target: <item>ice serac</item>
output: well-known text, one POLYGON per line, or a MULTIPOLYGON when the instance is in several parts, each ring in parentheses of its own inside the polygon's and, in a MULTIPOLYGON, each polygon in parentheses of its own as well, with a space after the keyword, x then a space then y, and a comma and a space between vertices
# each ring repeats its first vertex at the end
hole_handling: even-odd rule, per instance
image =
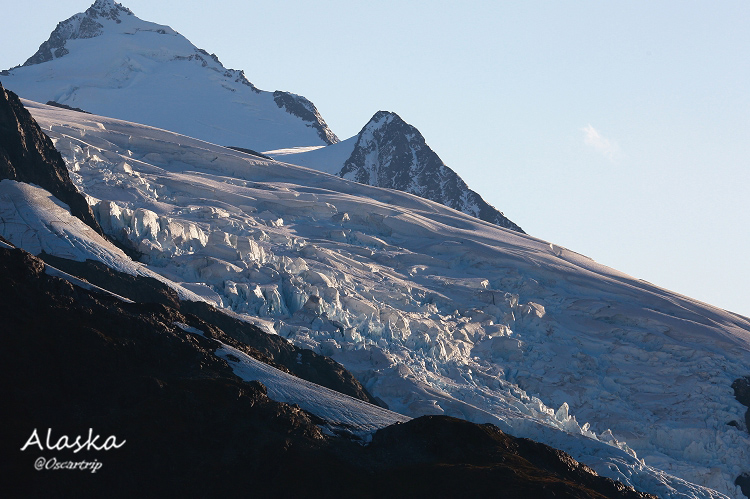
POLYGON ((445 165, 439 157, 426 143, 424 138, 418 130, 404 121, 394 112, 378 111, 359 134, 353 152, 340 171, 340 176, 366 184, 405 191, 440 203, 485 221, 520 232, 522 229, 485 201, 462 180, 452 169, 445 165))
POLYGON ((100 114, 167 129, 214 143, 257 150, 267 150, 285 147, 318 146, 339 142, 313 104, 303 97, 291 93, 261 91, 248 80, 243 71, 225 68, 217 56, 197 47, 170 27, 142 20, 126 7, 111 0, 97 0, 90 8, 59 23, 50 36, 23 65, 0 72, 3 84, 23 97, 42 102, 50 101, 100 114))
POLYGON ((44 134, 28 111, 24 107, 17 96, 12 92, 5 90, 0 83, 0 180, 6 179, 35 184, 44 188, 69 207, 72 214, 103 236, 102 231, 83 195, 79 193, 70 178, 66 164, 48 136, 44 134))

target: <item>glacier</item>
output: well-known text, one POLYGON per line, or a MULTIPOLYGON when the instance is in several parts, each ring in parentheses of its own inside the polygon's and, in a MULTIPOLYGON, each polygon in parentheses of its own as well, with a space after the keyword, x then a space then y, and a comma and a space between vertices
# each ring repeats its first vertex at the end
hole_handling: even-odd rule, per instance
MULTIPOLYGON (((743 497, 733 480, 747 469, 750 438, 744 425, 744 406, 734 399, 731 382, 750 373, 750 320, 628 276, 560 246, 496 226, 411 194, 359 184, 309 168, 264 159, 157 128, 23 101, 62 154, 77 186, 82 191, 108 234, 144 254, 140 267, 184 288, 202 289, 214 302, 296 343, 338 360, 393 411, 408 417, 442 413, 482 423, 491 422, 512 435, 532 438, 564 450, 599 473, 661 497, 743 497)), ((27 231, 2 223, 0 234, 22 247, 34 238, 18 237, 27 231)), ((39 232, 56 239, 61 233, 39 232)), ((103 258, 91 249, 88 258, 103 258)))

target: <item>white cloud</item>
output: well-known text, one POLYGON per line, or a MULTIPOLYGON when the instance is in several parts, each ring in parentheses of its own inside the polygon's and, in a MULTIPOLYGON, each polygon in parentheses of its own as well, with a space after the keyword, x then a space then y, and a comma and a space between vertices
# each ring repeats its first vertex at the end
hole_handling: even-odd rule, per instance
POLYGON ((616 142, 610 140, 602 136, 601 133, 590 124, 581 129, 584 133, 584 143, 596 150, 606 157, 609 161, 614 161, 619 153, 619 147, 616 142))

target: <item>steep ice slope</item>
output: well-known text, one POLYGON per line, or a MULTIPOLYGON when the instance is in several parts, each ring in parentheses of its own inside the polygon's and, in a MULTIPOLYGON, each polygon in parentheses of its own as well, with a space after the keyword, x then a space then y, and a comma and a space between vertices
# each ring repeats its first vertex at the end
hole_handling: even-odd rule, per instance
MULTIPOLYGON (((266 386, 270 398, 277 401, 298 405, 307 411, 325 420, 335 431, 346 432, 363 437, 376 430, 396 423, 407 422, 410 418, 340 393, 283 372, 269 365, 256 360, 245 353, 228 345, 223 344, 216 352, 217 356, 227 361, 235 374, 246 381, 259 381, 266 386)), ((185 331, 203 336, 202 331, 183 324, 177 324, 185 331)))
POLYGON ((182 286, 146 268, 141 264, 133 261, 119 249, 103 238, 79 219, 71 215, 68 207, 44 189, 28 184, 6 179, 0 181, 0 235, 17 246, 36 255, 43 253, 77 261, 94 260, 101 261, 116 270, 134 275, 153 277, 167 284, 177 291, 181 299, 192 301, 202 301, 202 297, 182 286))
POLYGON ((315 149, 304 148, 269 151, 265 153, 277 159, 316 169, 369 185, 400 190, 440 203, 485 221, 523 233, 522 229, 489 204, 477 193, 469 188, 456 172, 444 164, 437 154, 427 145, 424 138, 418 130, 404 121, 395 113, 378 111, 362 129, 358 135, 333 146, 315 149))
POLYGON ((36 54, 29 58, 23 66, 0 73, 0 82, 21 96, 42 102, 53 101, 97 113, 150 124, 220 144, 260 150, 296 146, 327 145, 338 141, 312 103, 303 97, 289 93, 260 91, 246 79, 243 72, 225 68, 216 56, 196 47, 170 27, 140 20, 128 9, 112 0, 97 0, 88 10, 60 23, 36 54))
POLYGON ((105 230, 146 252, 150 268, 173 280, 208 284, 224 306, 265 319, 266 328, 339 360, 394 410, 409 416, 444 413, 480 422, 492 422, 512 434, 531 437, 562 449, 602 473, 663 497, 719 497, 718 493, 675 479, 674 475, 738 498, 741 494, 732 481, 748 467, 748 437, 743 421, 744 407, 733 398, 731 381, 750 372, 750 321, 622 274, 566 249, 480 221, 430 201, 404 193, 367 186, 308 169, 268 161, 153 128, 27 103, 36 119, 60 149, 78 185, 88 194, 105 230))

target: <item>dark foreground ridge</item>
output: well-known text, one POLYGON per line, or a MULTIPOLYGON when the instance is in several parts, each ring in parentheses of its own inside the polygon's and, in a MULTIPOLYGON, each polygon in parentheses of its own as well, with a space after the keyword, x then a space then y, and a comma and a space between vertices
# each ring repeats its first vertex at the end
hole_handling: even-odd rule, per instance
POLYGON ((50 192, 58 199, 69 206, 72 215, 76 216, 102 236, 103 232, 85 199, 78 191, 70 179, 67 168, 61 155, 55 148, 50 138, 44 134, 30 114, 25 108, 16 94, 3 88, 0 83, 0 180, 6 179, 35 184, 50 192))
POLYGON ((204 302, 180 301, 176 292, 163 283, 153 278, 133 276, 116 271, 99 262, 91 261, 77 262, 42 253, 41 258, 54 267, 121 296, 140 303, 151 303, 164 305, 195 316, 219 328, 232 338, 252 347, 264 356, 258 360, 269 359, 284 371, 306 380, 373 404, 384 405, 367 392, 360 382, 340 364, 329 358, 309 350, 298 347, 282 337, 266 333, 256 326, 229 315, 204 302))
POLYGON ((595 474, 560 451, 527 440, 512 438, 491 425, 478 425, 446 417, 425 417, 378 431, 368 447, 344 438, 323 435, 314 418, 296 406, 270 401, 262 384, 239 380, 225 361, 213 354, 221 340, 259 357, 263 355, 200 319, 164 305, 129 303, 107 294, 95 294, 45 273, 45 262, 21 250, 0 248, 0 315, 3 319, 0 364, 2 408, 0 443, 5 464, 0 469, 5 497, 161 497, 165 496, 332 497, 392 497, 635 498, 650 497, 595 474), (53 447, 62 436, 86 441, 90 428, 101 446, 112 435, 121 448, 106 450, 49 449, 45 441, 49 430, 53 447), (33 469, 40 457, 60 463, 97 462, 102 466, 97 471, 33 469), (202 330, 205 336, 184 332, 176 321, 202 330), (42 442, 21 450, 36 429, 42 442))

